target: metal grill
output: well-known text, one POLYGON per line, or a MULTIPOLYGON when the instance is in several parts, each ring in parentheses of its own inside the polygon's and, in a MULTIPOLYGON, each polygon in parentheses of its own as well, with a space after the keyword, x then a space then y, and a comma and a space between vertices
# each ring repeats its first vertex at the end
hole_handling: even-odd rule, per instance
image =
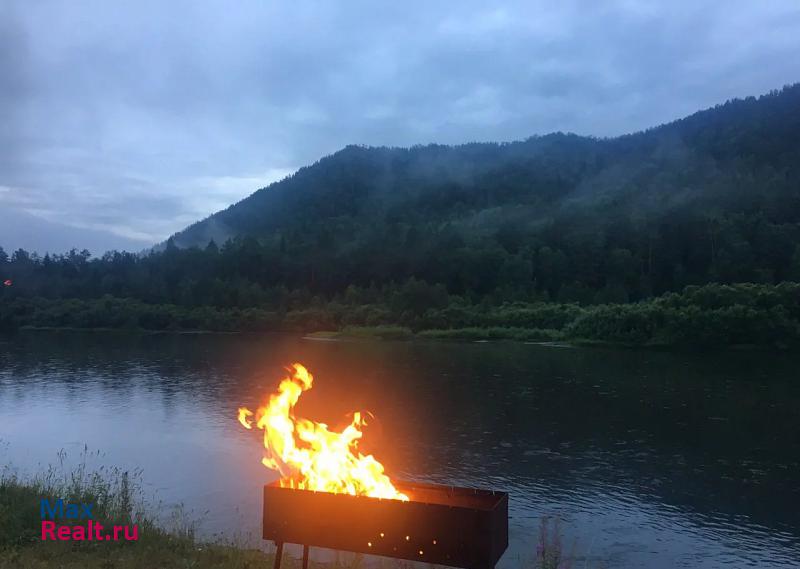
POLYGON ((313 546, 472 569, 489 569, 494 567, 508 545, 508 494, 501 492, 417 483, 396 483, 397 489, 410 497, 408 501, 392 500, 282 488, 277 482, 264 486, 263 538, 275 541, 277 546, 275 569, 279 569, 284 543, 304 544, 303 567, 307 568, 309 546, 313 546))

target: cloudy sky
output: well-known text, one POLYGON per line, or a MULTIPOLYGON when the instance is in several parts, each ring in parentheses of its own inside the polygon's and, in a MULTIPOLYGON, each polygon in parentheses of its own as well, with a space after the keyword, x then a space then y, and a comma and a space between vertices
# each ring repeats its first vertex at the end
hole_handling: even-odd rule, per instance
POLYGON ((416 1, 174 2, 99 2, 3 0, 0 11, 0 246, 61 250, 73 244, 99 250, 114 247, 142 248, 347 144, 394 145, 518 139, 557 130, 603 136, 621 134, 674 119, 733 97, 759 94, 800 80, 800 3, 796 0, 584 1, 456 2, 416 1))

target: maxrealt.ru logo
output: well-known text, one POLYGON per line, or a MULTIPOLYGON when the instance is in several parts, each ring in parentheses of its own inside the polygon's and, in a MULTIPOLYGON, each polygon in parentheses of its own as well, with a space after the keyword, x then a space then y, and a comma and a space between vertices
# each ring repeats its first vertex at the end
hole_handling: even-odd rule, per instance
POLYGON ((129 525, 115 525, 106 527, 94 519, 93 509, 95 504, 85 503, 69 503, 61 499, 51 501, 43 498, 40 502, 40 514, 42 519, 41 532, 42 541, 52 540, 57 541, 117 541, 121 540, 134 541, 138 540, 138 528, 137 524, 129 525), (55 520, 62 520, 60 524, 55 520))

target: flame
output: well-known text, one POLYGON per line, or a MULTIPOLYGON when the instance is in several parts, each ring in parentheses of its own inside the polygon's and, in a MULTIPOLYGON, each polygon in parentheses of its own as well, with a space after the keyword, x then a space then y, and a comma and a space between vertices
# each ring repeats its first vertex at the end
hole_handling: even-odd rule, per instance
POLYGON ((266 406, 260 407, 255 412, 243 407, 238 410, 238 420, 247 430, 256 427, 264 431, 264 446, 267 452, 262 461, 265 467, 278 471, 282 476, 280 483, 282 487, 391 499, 408 500, 406 495, 398 491, 384 471, 383 465, 372 455, 364 455, 358 451, 358 442, 363 436, 362 427, 367 423, 358 412, 354 413, 351 423, 340 432, 329 430, 327 425, 294 416, 293 410, 302 392, 311 389, 314 378, 303 365, 296 363, 287 369, 291 374, 282 380, 276 393, 272 394, 266 406))

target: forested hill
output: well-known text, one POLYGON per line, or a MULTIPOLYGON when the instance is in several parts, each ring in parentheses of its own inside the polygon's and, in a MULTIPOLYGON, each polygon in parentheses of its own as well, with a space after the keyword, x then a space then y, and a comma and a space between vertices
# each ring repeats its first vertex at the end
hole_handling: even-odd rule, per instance
POLYGON ((691 346, 746 344, 800 347, 800 283, 800 262, 800 84, 759 98, 734 101, 648 131, 607 140, 555 134, 514 143, 416 147, 408 149, 347 147, 172 237, 161 250, 144 255, 113 252, 95 258, 87 251, 41 257, 18 249, 8 255, 0 246, 0 330, 29 326, 45 327, 309 331, 376 328, 389 335, 423 334, 477 339, 580 340, 691 346))
POLYGON ((800 264, 800 103, 800 83, 758 98, 732 101, 650 130, 609 140, 557 133, 512 143, 473 143, 454 147, 434 145, 406 148, 373 148, 349 146, 173 236, 177 247, 206 246, 212 238, 219 244, 234 236, 251 236, 232 246, 258 248, 267 280, 327 291, 341 290, 349 284, 401 282, 411 277, 445 285, 451 293, 486 292, 502 287, 533 287, 555 299, 586 301, 603 289, 608 300, 636 299, 695 283, 744 281, 773 282, 796 277, 800 264))

